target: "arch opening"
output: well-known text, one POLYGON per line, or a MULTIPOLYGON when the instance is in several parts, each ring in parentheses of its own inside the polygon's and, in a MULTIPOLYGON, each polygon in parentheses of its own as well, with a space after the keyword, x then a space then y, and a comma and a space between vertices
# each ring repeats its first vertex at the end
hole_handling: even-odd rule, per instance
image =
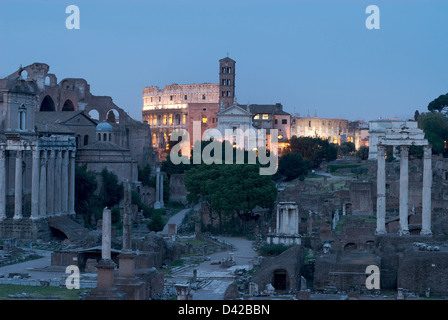
POLYGON ((40 110, 42 112, 49 112, 56 111, 55 106, 53 99, 49 96, 45 96, 41 103, 40 110))
POLYGON ((69 99, 67 99, 64 104, 62 110, 63 111, 75 111, 75 108, 73 102, 69 99))

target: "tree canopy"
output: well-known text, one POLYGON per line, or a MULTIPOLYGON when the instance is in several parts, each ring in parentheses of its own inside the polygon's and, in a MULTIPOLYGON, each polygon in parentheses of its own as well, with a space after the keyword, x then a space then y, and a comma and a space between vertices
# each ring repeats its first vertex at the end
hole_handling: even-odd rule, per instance
POLYGON ((444 108, 448 106, 448 92, 447 94, 441 95, 437 98, 430 102, 427 107, 429 111, 434 112, 436 111, 441 112, 443 109, 444 108))
POLYGON ((326 140, 323 140, 319 138, 305 137, 299 137, 293 136, 289 141, 289 146, 286 148, 285 153, 292 153, 299 154, 305 160, 310 162, 314 168, 318 167, 322 161, 332 161, 337 159, 338 147, 334 144, 330 143, 326 140))
POLYGON ((304 177, 308 172, 312 164, 308 161, 304 160, 300 154, 291 153, 287 153, 280 158, 279 161, 278 173, 284 177, 286 181, 290 181, 299 177, 304 177))
POLYGON ((258 206, 262 208, 272 208, 274 204, 277 194, 277 190, 274 182, 270 176, 259 175, 259 165, 244 164, 222 165, 206 165, 204 164, 187 170, 185 177, 185 185, 188 191, 187 200, 191 203, 196 203, 201 199, 209 204, 211 211, 218 213, 220 228, 225 218, 232 218, 235 213, 243 222, 247 222, 254 218, 254 209, 258 206))
POLYGON ((448 120, 446 116, 441 113, 429 112, 431 113, 423 113, 419 115, 418 122, 418 126, 425 132, 425 137, 428 141, 432 148, 433 154, 446 153, 445 147, 445 143, 448 139, 448 120))

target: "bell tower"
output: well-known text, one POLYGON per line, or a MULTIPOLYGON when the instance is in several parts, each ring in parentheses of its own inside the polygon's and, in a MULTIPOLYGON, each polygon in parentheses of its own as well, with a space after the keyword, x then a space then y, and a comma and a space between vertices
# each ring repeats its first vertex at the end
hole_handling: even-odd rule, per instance
POLYGON ((220 69, 219 70, 219 103, 224 105, 224 108, 227 108, 232 105, 234 100, 235 94, 235 66, 236 62, 232 59, 227 57, 219 60, 220 69))

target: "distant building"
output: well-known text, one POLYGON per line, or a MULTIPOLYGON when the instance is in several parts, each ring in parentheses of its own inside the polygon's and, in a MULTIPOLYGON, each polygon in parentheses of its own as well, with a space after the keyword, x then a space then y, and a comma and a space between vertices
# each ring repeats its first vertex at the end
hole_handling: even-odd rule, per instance
POLYGON ((161 159, 165 158, 170 147, 170 136, 175 129, 186 129, 190 135, 190 143, 193 147, 193 122, 201 122, 201 135, 208 129, 217 128, 224 137, 225 129, 241 129, 246 128, 267 129, 268 137, 271 129, 278 129, 279 146, 283 148, 290 137, 290 114, 283 111, 282 105, 278 103, 274 105, 243 105, 236 103, 235 92, 235 68, 236 62, 232 59, 228 57, 219 60, 219 83, 215 84, 206 83, 198 84, 178 84, 166 85, 162 90, 155 86, 143 88, 143 107, 142 111, 143 121, 151 126, 151 139, 152 145, 159 153, 161 159))

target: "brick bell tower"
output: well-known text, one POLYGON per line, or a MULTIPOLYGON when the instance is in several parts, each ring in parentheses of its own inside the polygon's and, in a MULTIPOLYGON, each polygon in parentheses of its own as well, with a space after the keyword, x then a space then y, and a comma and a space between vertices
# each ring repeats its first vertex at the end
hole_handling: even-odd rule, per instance
POLYGON ((227 108, 232 105, 234 100, 235 94, 235 66, 236 62, 232 59, 227 57, 219 60, 220 67, 219 72, 219 89, 220 87, 219 95, 219 99, 220 107, 223 103, 225 108, 227 108))

